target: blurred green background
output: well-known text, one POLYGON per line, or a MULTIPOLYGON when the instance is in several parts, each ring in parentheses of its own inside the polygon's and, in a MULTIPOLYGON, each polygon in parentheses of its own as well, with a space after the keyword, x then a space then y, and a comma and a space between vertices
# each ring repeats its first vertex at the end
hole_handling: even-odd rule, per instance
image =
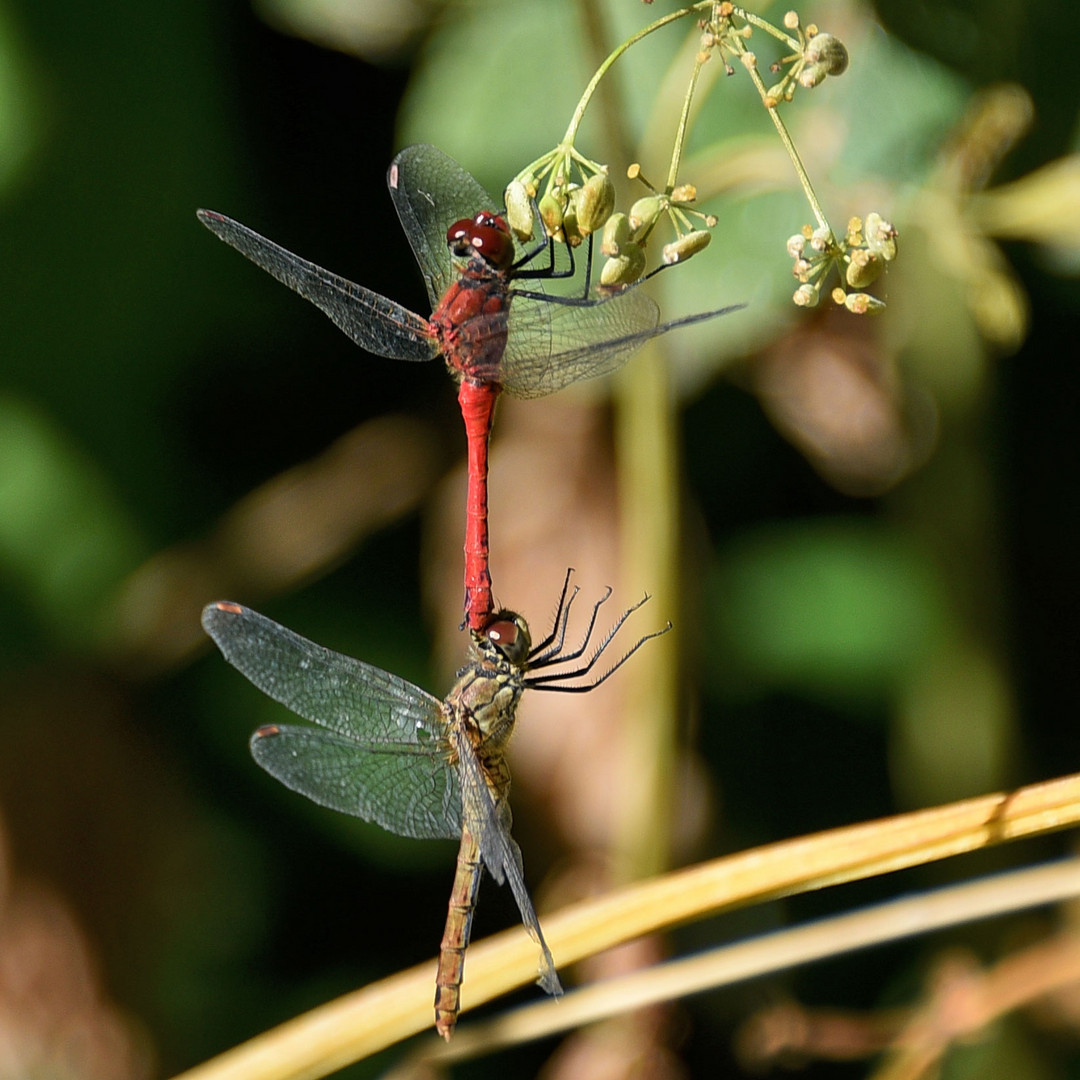
MULTIPOLYGON (((455 663, 432 660, 433 641, 455 618, 435 603, 431 550, 449 550, 447 589, 457 590, 459 537, 440 533, 431 503, 465 447, 452 389, 441 370, 365 358, 314 310, 214 240, 193 217, 199 205, 224 211, 303 255, 423 312, 423 289, 385 191, 385 167, 401 144, 436 141, 497 193, 515 171, 557 142, 592 68, 590 41, 614 43, 666 9, 624 1, 580 7, 569 2, 392 5, 107 0, 0 4, 0 816, 8 850, 0 942, 69 1013, 34 1027, 29 1006, 5 1016, 36 1068, 1 1075, 69 1075, 46 1063, 74 1054, 73 1076, 168 1075, 350 988, 433 955, 449 886, 452 845, 402 843, 279 791, 249 760, 246 737, 276 712, 203 645, 198 610, 224 596, 251 603, 308 636, 442 691, 455 663)), ((683 736, 702 773, 697 831, 677 852, 679 862, 1072 771, 1078 767, 1076 358, 1080 208, 1074 175, 1037 171, 1076 150, 1078 101, 1060 61, 1075 14, 1066 0, 852 3, 799 9, 850 44, 850 73, 795 101, 791 125, 836 228, 875 208, 899 228, 901 259, 876 290, 890 306, 873 324, 834 311, 796 311, 785 239, 810 218, 746 80, 721 79, 704 93, 686 170, 721 221, 709 251, 659 284, 666 318, 746 300, 748 311, 688 333, 670 361, 681 457, 683 736), (985 111, 979 92, 1006 82, 1019 88, 985 111), (1028 177, 1014 201, 983 192, 1028 177)), ((819 966, 776 984, 808 1004, 865 1010, 912 993, 934 941, 819 966)), ((683 931, 678 949, 1066 848, 1068 836, 829 895, 683 931)), ((781 991, 757 985, 685 1003, 674 1041, 688 1075, 714 1075, 740 1020, 781 991)), ((645 44, 614 69, 611 90, 629 142, 646 142, 665 76, 687 38, 679 27, 645 44)), ((1076 1037, 1017 1027, 1008 1076, 1080 1076, 1076 1037)), ((541 1045, 474 1067, 534 1074, 552 1047, 541 1045)), ((487 887, 479 933, 514 921, 510 900, 487 887)), ((1005 928, 956 934, 989 961, 1004 947, 1005 928)), ((523 843, 532 881, 561 856, 523 843)), ((862 1075, 866 1066, 823 1064, 805 1075, 862 1075)), ((643 162, 655 180, 667 162, 643 162)))

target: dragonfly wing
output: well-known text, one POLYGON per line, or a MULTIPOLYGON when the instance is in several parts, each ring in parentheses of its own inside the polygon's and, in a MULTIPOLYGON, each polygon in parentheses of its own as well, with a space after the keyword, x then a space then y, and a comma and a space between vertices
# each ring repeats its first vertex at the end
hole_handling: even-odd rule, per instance
POLYGON ((456 774, 444 761, 414 752, 404 745, 398 752, 388 752, 384 746, 364 747, 355 740, 313 728, 271 725, 258 729, 251 738, 250 749, 257 763, 284 785, 323 806, 367 820, 397 834, 415 838, 457 838, 461 831, 461 796, 456 774))
POLYGON ((324 312, 338 327, 358 345, 371 353, 395 359, 422 361, 432 359, 437 353, 437 346, 430 335, 427 320, 393 301, 299 257, 236 221, 212 211, 200 210, 197 216, 202 223, 224 241, 324 312))
POLYGON ((404 230, 423 274, 433 311, 456 276, 447 244, 447 231, 450 225, 463 218, 470 218, 484 210, 495 212, 500 206, 470 174, 444 152, 429 144, 419 144, 404 148, 394 159, 387 174, 390 193, 404 230))
POLYGON ((562 995, 562 987, 557 975, 553 957, 543 935, 538 918, 533 907, 524 882, 523 862, 519 845, 511 837, 507 835, 513 866, 507 870, 507 877, 524 925, 532 938, 541 948, 541 959, 538 982, 547 993, 556 996, 562 995))
POLYGON ((531 398, 553 393, 577 381, 597 377, 616 370, 647 342, 676 329, 734 312, 746 305, 737 304, 659 324, 659 307, 641 289, 633 287, 586 304, 563 304, 551 299, 510 294, 507 344, 502 362, 502 387, 513 396, 531 398))
POLYGON ((541 950, 539 983, 548 994, 559 995, 562 991, 550 950, 543 936, 539 921, 525 885, 521 850, 510 832, 511 815, 507 804, 496 799, 485 778, 483 769, 471 744, 458 727, 450 731, 450 739, 457 757, 460 776, 462 814, 465 826, 477 840, 484 864, 498 884, 509 883, 525 928, 541 950))
POLYGON ((603 375, 617 369, 648 340, 659 333, 659 307, 643 290, 633 288, 590 304, 566 304, 511 294, 507 345, 502 364, 502 385, 513 396, 531 398, 553 393, 574 382, 603 375))
POLYGON ((339 794, 335 786, 367 787, 379 804, 377 822, 402 836, 457 836, 460 831, 460 800, 458 780, 447 760, 447 732, 440 701, 421 689, 385 671, 317 645, 248 608, 226 601, 206 606, 202 624, 228 661, 265 693, 300 716, 329 730, 335 737, 314 730, 281 728, 276 736, 260 736, 256 760, 285 783, 320 801, 361 817, 361 801, 351 809, 347 790, 339 794), (324 751, 328 763, 323 772, 311 763, 324 751), (308 771, 310 779, 301 787, 297 771, 308 771), (442 817, 445 828, 424 823, 442 817), (289 754, 296 754, 296 768, 286 760, 289 754), (342 780, 348 764, 351 780, 342 780))

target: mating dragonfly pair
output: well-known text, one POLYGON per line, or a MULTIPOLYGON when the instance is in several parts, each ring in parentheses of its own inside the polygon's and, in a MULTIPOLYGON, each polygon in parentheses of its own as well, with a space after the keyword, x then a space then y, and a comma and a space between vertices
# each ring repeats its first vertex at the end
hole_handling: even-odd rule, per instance
POLYGON ((246 607, 228 601, 211 604, 203 612, 203 625, 229 662, 265 693, 321 728, 271 725, 260 728, 250 742, 255 761, 286 785, 319 803, 409 837, 460 838, 458 860, 436 980, 436 1029, 448 1039, 456 1023, 464 960, 483 865, 500 884, 508 881, 527 929, 541 949, 539 984, 551 994, 561 992, 553 961, 525 887, 520 850, 510 834, 509 774, 504 755, 524 689, 583 693, 602 683, 645 642, 671 626, 643 637, 597 677, 593 672, 626 619, 644 600, 625 611, 589 653, 603 596, 594 606, 581 645, 566 651, 567 623, 578 590, 565 581, 551 633, 534 647, 524 618, 511 611, 493 611, 487 534, 487 447, 498 394, 535 397, 614 370, 644 343, 679 326, 725 314, 730 308, 660 325, 657 305, 639 288, 579 299, 546 295, 541 279, 558 275, 549 242, 523 251, 479 183, 437 148, 423 145, 403 149, 389 168, 390 195, 422 271, 433 308, 430 320, 295 255, 216 211, 197 215, 216 235, 313 303, 361 347, 380 356, 417 361, 442 357, 457 380, 469 446, 465 557, 465 615, 471 638, 470 660, 443 701, 391 674, 314 644, 246 607), (550 256, 546 268, 533 265, 545 249, 550 256))

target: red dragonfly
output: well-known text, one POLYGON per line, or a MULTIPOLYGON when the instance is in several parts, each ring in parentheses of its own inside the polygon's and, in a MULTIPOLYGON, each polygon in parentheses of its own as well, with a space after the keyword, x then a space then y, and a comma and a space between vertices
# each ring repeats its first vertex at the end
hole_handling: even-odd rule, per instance
POLYGON ((471 655, 444 701, 394 675, 311 642, 250 609, 231 602, 210 603, 203 612, 202 624, 229 662, 266 694, 319 727, 272 724, 258 728, 249 743, 256 762, 288 787, 329 808, 369 820, 399 835, 421 838, 461 838, 436 978, 435 1015, 437 1031, 449 1040, 457 1019, 465 956, 483 865, 498 882, 510 885, 526 929, 540 947, 539 984, 550 994, 562 993, 555 966, 525 885, 521 852, 511 835, 510 774, 503 755, 513 730, 518 702, 525 689, 584 693, 603 682, 646 641, 671 627, 646 635, 601 675, 587 682, 573 681, 589 676, 622 625, 644 600, 625 611, 579 667, 566 669, 588 651, 599 609, 611 590, 595 604, 581 645, 565 649, 568 617, 578 588, 568 594, 568 573, 550 634, 534 646, 525 619, 511 611, 497 611, 480 630, 471 630, 471 655))
POLYGON ((470 630, 483 627, 492 613, 491 577, 488 567, 487 487, 488 444, 497 397, 502 390, 523 399, 548 395, 574 382, 612 372, 647 341, 680 326, 731 312, 734 306, 660 325, 658 305, 639 288, 576 298, 546 295, 538 279, 567 276, 555 270, 553 242, 545 241, 526 251, 515 241, 503 217, 487 209, 497 204, 470 174, 437 148, 421 144, 402 149, 390 166, 388 180, 391 197, 425 280, 433 312, 429 320, 399 304, 301 258, 232 219, 212 211, 198 210, 198 217, 213 233, 318 307, 359 346, 379 356, 420 362, 442 356, 459 385, 458 396, 467 434, 468 479, 465 546, 465 617, 470 630), (549 256, 546 267, 535 265, 545 251, 549 256))

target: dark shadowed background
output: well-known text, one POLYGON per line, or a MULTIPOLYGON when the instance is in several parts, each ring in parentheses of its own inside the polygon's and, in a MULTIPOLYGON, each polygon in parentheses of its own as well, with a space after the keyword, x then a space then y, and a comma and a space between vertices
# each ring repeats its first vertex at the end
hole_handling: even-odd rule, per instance
MULTIPOLYGON (((256 724, 283 717, 210 650, 197 622, 203 603, 227 597, 249 603, 310 637, 443 693, 464 650, 458 626, 462 435, 452 386, 440 367, 365 357, 315 311, 199 227, 197 206, 224 211, 305 256, 426 314, 423 288, 385 190, 386 165, 402 144, 435 141, 495 191, 559 139, 591 70, 596 33, 609 47, 665 10, 662 3, 417 5, 415 26, 374 47, 366 5, 342 5, 360 28, 311 16, 328 48, 287 31, 312 5, 238 2, 16 0, 0 9, 0 585, 0 1026, 12 1032, 16 1076, 167 1076, 336 995, 435 954, 449 888, 454 845, 400 841, 307 804, 260 773, 245 746, 256 724)), ((642 624, 674 619, 683 702, 674 863, 1076 771, 1079 621, 1076 321, 1080 310, 1080 180, 1037 170, 1076 151, 1078 110, 1065 52, 1076 22, 1065 0, 850 3, 800 9, 849 43, 851 70, 793 103, 795 138, 835 225, 875 208, 898 227, 901 257, 875 290, 890 306, 874 323, 834 310, 796 310, 785 240, 810 218, 766 118, 743 78, 720 79, 705 93, 685 172, 721 220, 709 250, 658 282, 665 318, 745 300, 750 308, 668 343, 678 422, 681 601, 642 624), (1014 203, 979 198, 1025 177, 1014 203)), ((610 580, 622 605, 657 583, 622 576, 612 415, 602 389, 501 407, 493 449, 492 542, 497 595, 543 623, 570 562, 593 593, 610 580)), ((713 1075, 745 1017, 787 995, 809 1006, 868 1011, 914 997, 936 952, 958 942, 987 962, 1047 927, 1050 917, 1032 916, 854 957, 683 1003, 665 1022, 673 1075, 713 1075)), ((602 853, 607 831, 580 839, 593 804, 567 809, 579 782, 549 783, 526 760, 555 761, 561 736, 523 706, 516 826, 539 901, 586 845, 602 853)), ((1068 835, 687 928, 667 945, 674 952, 1067 849, 1068 835)), ((613 70, 614 106, 635 145, 688 30, 678 27, 639 47, 613 70)), ((1080 1076, 1076 1023, 1049 1033, 1034 1020, 1009 1020, 990 1051, 1008 1045, 1009 1077, 1080 1076)), ((460 1075, 536 1074, 550 1044, 472 1065, 460 1075)), ((515 922, 512 901, 488 884, 475 930, 479 936, 515 922)), ((616 813, 627 779, 596 762, 597 814, 616 813)), ((864 1075, 867 1065, 824 1063, 805 1076, 864 1075)), ((574 721, 603 731, 617 697, 574 721)), ((987 1048, 965 1075, 1001 1076, 987 1048)), ((579 146, 606 161, 598 124, 579 146)), ((659 182, 666 159, 642 161, 659 182)))

